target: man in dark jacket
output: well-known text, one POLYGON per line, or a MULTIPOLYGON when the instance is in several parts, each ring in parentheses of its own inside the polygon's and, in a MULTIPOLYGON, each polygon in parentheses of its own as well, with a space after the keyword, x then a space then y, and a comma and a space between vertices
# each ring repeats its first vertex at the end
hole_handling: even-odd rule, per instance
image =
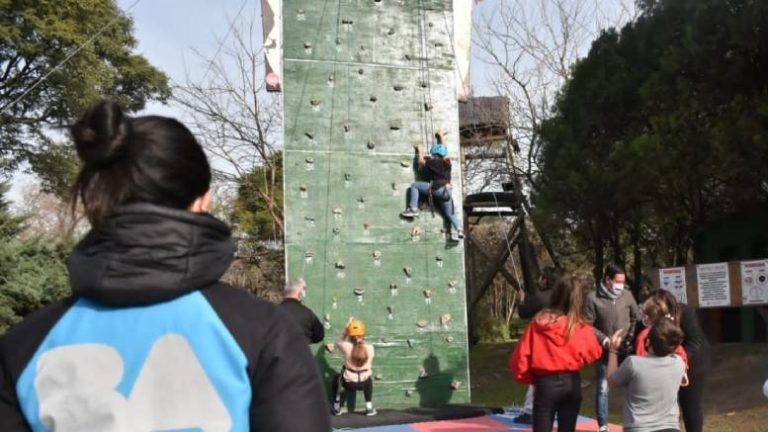
POLYGON ((639 317, 638 307, 630 290, 625 289, 626 277, 625 270, 614 264, 609 264, 605 269, 603 278, 596 290, 587 295, 584 306, 584 319, 593 324, 597 336, 604 348, 604 355, 596 364, 596 375, 595 379, 596 393, 596 407, 599 432, 608 431, 608 396, 607 367, 608 351, 607 346, 610 336, 620 329, 624 330, 623 334, 626 342, 632 339, 636 322, 639 317))
MULTIPOLYGON (((538 288, 534 293, 527 295, 523 301, 518 306, 518 315, 523 319, 531 319, 540 311, 549 306, 552 290, 555 283, 563 274, 562 268, 549 266, 543 268, 538 281, 538 288)), ((533 385, 529 385, 527 391, 522 413, 513 420, 517 423, 532 424, 534 390, 533 385)))
POLYGON ((309 343, 317 343, 323 340, 325 334, 323 325, 314 313, 308 308, 301 303, 306 294, 306 284, 302 277, 288 283, 285 288, 284 299, 280 306, 299 326, 309 343))

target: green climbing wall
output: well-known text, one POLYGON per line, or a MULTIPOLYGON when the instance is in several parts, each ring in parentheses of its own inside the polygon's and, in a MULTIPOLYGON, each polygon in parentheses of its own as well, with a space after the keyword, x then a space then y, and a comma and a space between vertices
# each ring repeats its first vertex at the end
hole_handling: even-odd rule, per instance
MULTIPOLYGON (((398 217, 405 205, 407 187, 414 179, 414 144, 431 144, 434 130, 447 129, 450 157, 458 158, 458 122, 451 0, 287 0, 283 1, 285 186, 287 277, 303 277, 309 285, 306 303, 326 323, 327 339, 313 348, 327 379, 343 365, 340 353, 327 351, 324 344, 333 342, 350 315, 365 320, 369 341, 376 347, 374 399, 378 407, 407 407, 469 402, 469 396, 463 245, 449 244, 441 217, 425 210, 413 223, 398 217)), ((455 162, 452 182, 457 213, 461 213, 461 175, 455 162)))

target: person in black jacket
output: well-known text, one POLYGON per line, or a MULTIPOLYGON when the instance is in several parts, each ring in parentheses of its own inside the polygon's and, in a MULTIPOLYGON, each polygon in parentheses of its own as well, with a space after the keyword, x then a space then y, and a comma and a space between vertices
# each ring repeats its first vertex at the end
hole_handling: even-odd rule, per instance
POLYGON ((700 326, 695 309, 686 304, 679 304, 680 326, 684 333, 682 345, 687 354, 689 368, 688 372, 689 382, 688 386, 680 388, 678 397, 686 432, 702 432, 703 426, 702 400, 707 377, 712 368, 712 357, 710 344, 700 326))
POLYGON ((325 334, 325 330, 322 324, 316 315, 308 308, 301 303, 306 294, 306 283, 301 277, 286 284, 284 295, 284 299, 280 306, 299 326, 309 343, 317 343, 323 340, 325 334))
POLYGON ((209 214, 211 170, 204 152, 190 131, 176 119, 154 116, 129 118, 115 102, 101 101, 91 106, 70 129, 82 167, 73 190, 93 228, 75 247, 68 260, 72 296, 41 309, 10 329, 0 340, 0 431, 7 432, 35 430, 107 431, 193 430, 222 431, 330 431, 330 418, 318 369, 298 329, 280 308, 219 280, 234 258, 234 246, 229 227, 209 214))
MULTIPOLYGON (((538 280, 538 288, 534 293, 527 295, 524 299, 518 306, 518 314, 521 319, 530 319, 543 309, 549 306, 553 286, 563 275, 562 268, 549 266, 543 268, 538 280)), ((531 424, 533 419, 534 385, 529 385, 527 390, 522 413, 513 420, 518 423, 531 424)))
POLYGON ((400 215, 408 220, 419 216, 418 204, 420 199, 426 197, 431 206, 436 207, 446 223, 451 226, 450 241, 457 242, 464 238, 462 227, 454 211, 454 205, 451 193, 452 189, 451 180, 451 162, 448 156, 448 147, 444 144, 446 131, 440 130, 435 135, 436 142, 430 148, 430 157, 426 157, 424 146, 420 144, 416 147, 417 163, 423 175, 423 179, 412 183, 408 191, 408 206, 400 215))

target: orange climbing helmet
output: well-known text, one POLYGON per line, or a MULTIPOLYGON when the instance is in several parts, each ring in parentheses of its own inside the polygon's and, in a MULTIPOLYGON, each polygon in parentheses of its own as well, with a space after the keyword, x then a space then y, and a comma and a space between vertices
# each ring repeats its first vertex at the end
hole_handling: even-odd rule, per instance
POLYGON ((359 336, 365 336, 365 325, 362 321, 358 320, 352 320, 347 327, 347 332, 348 336, 352 337, 359 336))

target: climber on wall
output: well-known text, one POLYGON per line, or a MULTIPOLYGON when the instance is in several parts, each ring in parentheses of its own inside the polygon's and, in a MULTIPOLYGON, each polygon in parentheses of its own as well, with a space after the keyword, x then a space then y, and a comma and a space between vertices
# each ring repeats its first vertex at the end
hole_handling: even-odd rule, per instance
POLYGON ((365 343, 365 326, 363 322, 351 317, 336 341, 337 347, 341 350, 344 357, 344 365, 340 374, 337 374, 333 381, 332 393, 334 397, 332 408, 332 415, 341 415, 340 407, 342 398, 345 391, 357 391, 362 390, 364 394, 366 407, 365 416, 376 416, 377 412, 372 403, 373 386, 372 381, 372 363, 374 356, 374 349, 373 345, 365 343))
POLYGON ((405 211, 401 213, 402 217, 411 219, 419 216, 418 203, 421 196, 427 197, 431 206, 436 207, 444 219, 450 223, 452 229, 450 236, 451 241, 458 241, 464 237, 463 231, 454 212, 454 206, 451 194, 451 160, 447 157, 448 149, 444 143, 445 132, 441 130, 435 134, 436 141, 432 146, 430 150, 431 157, 425 157, 425 150, 423 145, 418 145, 416 149, 418 165, 423 174, 423 180, 416 181, 409 187, 409 204, 405 211))

